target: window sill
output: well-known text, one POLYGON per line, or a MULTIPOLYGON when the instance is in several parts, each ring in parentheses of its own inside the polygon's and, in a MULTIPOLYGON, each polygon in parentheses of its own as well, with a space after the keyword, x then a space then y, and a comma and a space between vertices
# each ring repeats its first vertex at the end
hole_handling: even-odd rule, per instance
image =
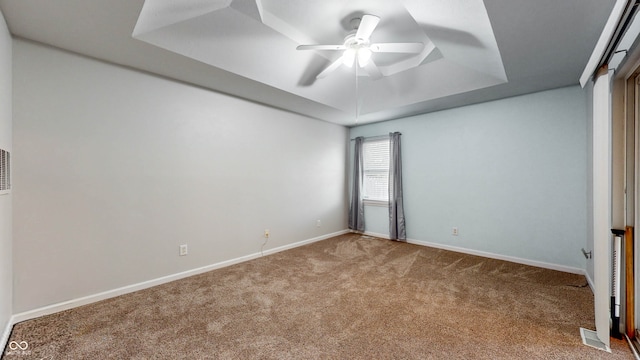
POLYGON ((384 207, 388 207, 388 201, 372 200, 363 200, 364 205, 367 206, 373 206, 384 207))

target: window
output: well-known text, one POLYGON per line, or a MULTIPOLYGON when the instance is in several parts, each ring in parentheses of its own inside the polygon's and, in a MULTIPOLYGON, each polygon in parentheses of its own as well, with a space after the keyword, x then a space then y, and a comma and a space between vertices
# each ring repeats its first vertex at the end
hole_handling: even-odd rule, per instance
POLYGON ((363 146, 363 200, 371 202, 388 202, 389 159, 389 140, 385 138, 381 140, 364 141, 363 146))

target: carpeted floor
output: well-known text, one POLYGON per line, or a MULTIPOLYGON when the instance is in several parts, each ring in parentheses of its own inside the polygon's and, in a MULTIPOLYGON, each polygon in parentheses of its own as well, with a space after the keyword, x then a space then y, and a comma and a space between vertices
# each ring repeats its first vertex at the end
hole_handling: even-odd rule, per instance
POLYGON ((582 276, 352 234, 348 234, 185 279, 15 325, 9 341, 28 342, 26 352, 5 350, 3 359, 392 359, 634 359, 625 342, 613 340, 611 354, 582 345, 579 327, 594 329, 593 297, 582 276))

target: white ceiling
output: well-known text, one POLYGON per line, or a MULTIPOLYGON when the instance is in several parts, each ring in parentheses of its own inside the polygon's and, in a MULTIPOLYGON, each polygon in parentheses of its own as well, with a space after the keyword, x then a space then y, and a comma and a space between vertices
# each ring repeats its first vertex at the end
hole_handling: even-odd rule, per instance
POLYGON ((576 84, 616 0, 395 0, 113 0, 0 0, 0 7, 14 35, 99 59, 138 69, 335 123, 350 126, 374 121, 380 121, 553 88, 576 84), (382 19, 371 37, 372 42, 420 42, 426 44, 423 53, 414 55, 374 54, 373 58, 385 77, 375 81, 361 70, 356 78, 355 68, 343 66, 324 79, 314 77, 339 56, 341 52, 296 51, 299 44, 341 44, 350 29, 350 20, 363 14, 377 15, 382 19))

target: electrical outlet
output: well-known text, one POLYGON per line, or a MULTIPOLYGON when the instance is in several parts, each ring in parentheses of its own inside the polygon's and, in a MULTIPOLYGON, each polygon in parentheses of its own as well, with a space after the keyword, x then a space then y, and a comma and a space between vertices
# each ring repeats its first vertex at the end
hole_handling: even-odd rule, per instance
POLYGON ((452 235, 454 236, 458 236, 459 234, 458 227, 453 227, 452 230, 452 235))
POLYGON ((321 227, 321 220, 317 220, 316 224, 316 228, 317 226, 318 228, 321 227))
POLYGON ((270 233, 269 229, 265 229, 264 232, 264 238, 268 238, 270 237, 270 233))
POLYGON ((188 253, 188 249, 187 244, 182 244, 184 245, 180 245, 179 250, 179 255, 182 256, 186 256, 188 253))

